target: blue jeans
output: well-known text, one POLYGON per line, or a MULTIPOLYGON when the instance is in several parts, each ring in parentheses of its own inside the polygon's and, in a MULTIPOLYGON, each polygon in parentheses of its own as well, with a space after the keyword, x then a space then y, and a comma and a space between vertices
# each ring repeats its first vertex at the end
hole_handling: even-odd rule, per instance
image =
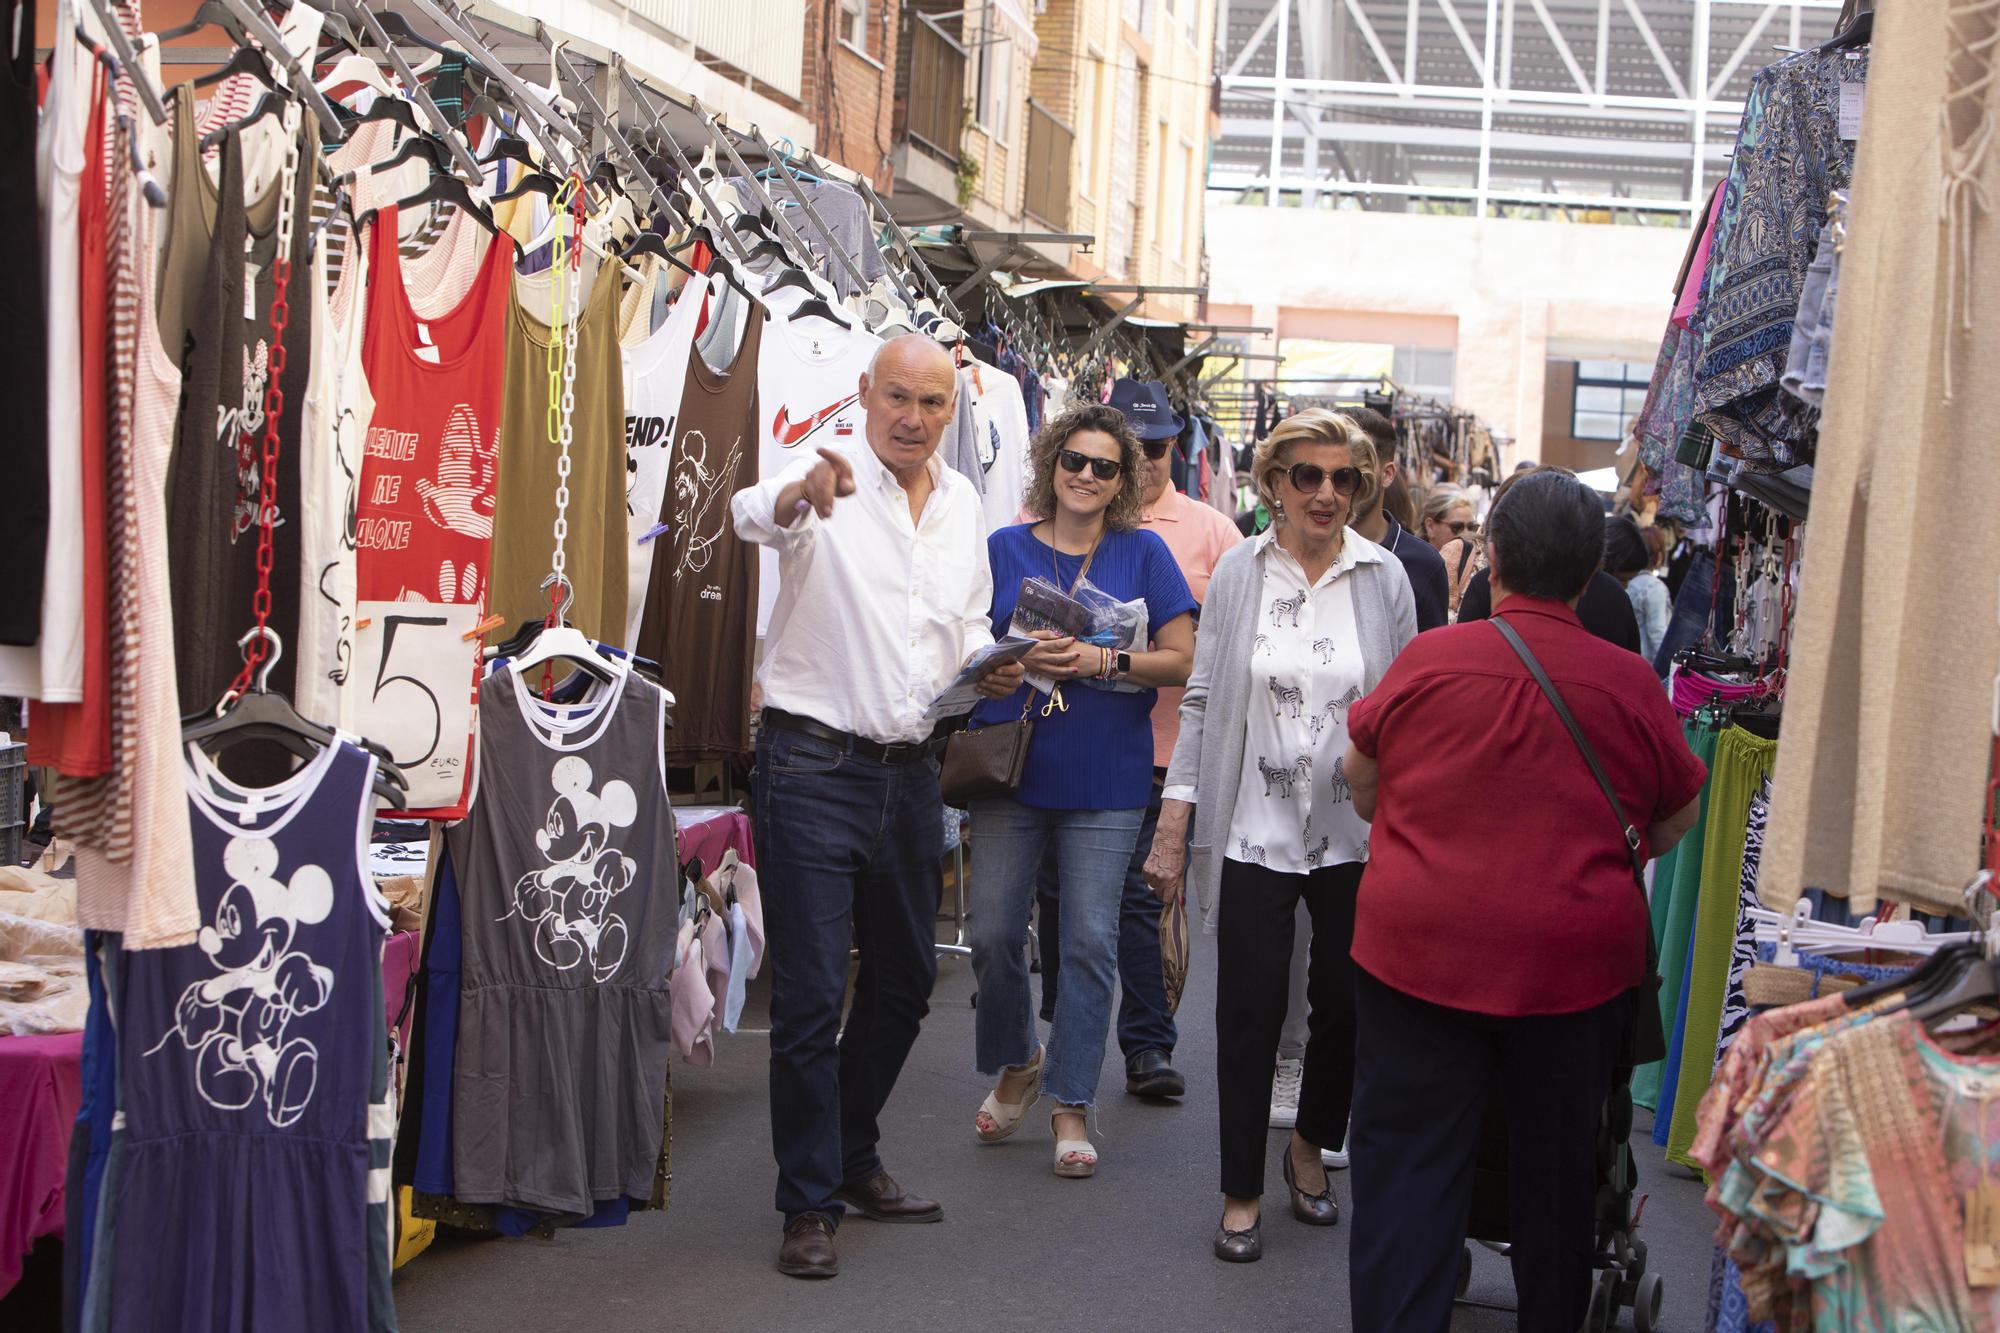
POLYGON ((770 1086, 772 1141, 778 1168, 776 1207, 789 1219, 814 1211, 838 1220, 844 1211, 832 1194, 844 1184, 862 1184, 881 1171, 878 1120, 925 1017, 936 974, 935 925, 942 888, 942 804, 934 762, 882 765, 800 732, 766 726, 759 735, 753 784, 753 814, 772 983, 770 1086), (860 955, 853 1000, 842 1032, 850 944, 860 955))
MULTIPOLYGON (((1144 878, 1143 868, 1152 848, 1160 807, 1158 787, 1147 809, 1125 875, 1120 905, 1117 967, 1120 990, 1117 1029, 1121 1053, 1128 1062, 1143 1051, 1158 1050, 1170 1057, 1177 1043, 1177 1025, 1167 1002, 1159 932, 1161 904, 1144 878)), ((1036 898, 1040 923, 1041 996, 1040 1017, 1052 1023, 1060 996, 1061 930, 1050 927, 1059 920, 1059 872, 1053 844, 1044 855, 1037 877, 1036 898)))
POLYGON ((976 1067, 982 1075, 997 1076, 1004 1067, 1027 1064, 1037 1045, 1026 953, 1028 924, 1036 877, 1046 847, 1053 842, 1061 876, 1059 933, 1065 973, 1049 1039, 1041 1090, 1067 1105, 1093 1104, 1110 1024, 1112 990, 1116 979, 1119 908, 1125 876, 1145 810, 1046 810, 1001 799, 976 802, 971 810, 975 862, 969 935, 978 994, 976 1017, 976 1067))
POLYGON ((1735 588, 1733 571, 1725 565, 1718 586, 1716 563, 1712 553, 1702 549, 1694 554, 1674 605, 1673 616, 1653 661, 1656 673, 1664 678, 1672 667, 1674 655, 1682 649, 1701 645, 1713 627, 1718 638, 1734 624, 1735 588))

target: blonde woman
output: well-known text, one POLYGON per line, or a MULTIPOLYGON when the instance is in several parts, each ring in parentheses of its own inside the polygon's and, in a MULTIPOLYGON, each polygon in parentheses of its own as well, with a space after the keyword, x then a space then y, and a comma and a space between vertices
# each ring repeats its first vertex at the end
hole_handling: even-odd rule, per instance
POLYGON ((1475 574, 1486 565, 1484 546, 1478 535, 1478 526, 1471 496, 1455 488, 1440 488, 1428 497, 1422 509, 1422 519, 1426 537, 1439 551, 1444 563, 1447 585, 1447 602, 1449 617, 1456 619, 1465 591, 1475 574))
POLYGON ((1348 714, 1417 633, 1414 602, 1403 563, 1347 526, 1356 506, 1370 504, 1380 483, 1373 447, 1351 417, 1313 409, 1284 420, 1257 448, 1253 475, 1274 527, 1224 554, 1212 575, 1147 879, 1168 902, 1192 882, 1208 929, 1217 935, 1217 1025, 1223 1213, 1213 1252, 1228 1263, 1259 1259, 1269 1097, 1287 1002, 1296 906, 1303 899, 1311 915, 1310 1016, 1299 1107, 1282 1168, 1294 1217, 1310 1225, 1333 1226, 1340 1217, 1319 1151, 1342 1146, 1354 1089, 1353 969, 1348 955, 1368 837, 1343 772, 1348 714))

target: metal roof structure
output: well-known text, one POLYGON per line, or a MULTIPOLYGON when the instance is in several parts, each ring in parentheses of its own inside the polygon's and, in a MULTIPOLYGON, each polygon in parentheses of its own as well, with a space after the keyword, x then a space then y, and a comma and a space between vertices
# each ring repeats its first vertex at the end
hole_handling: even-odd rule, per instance
POLYGON ((1344 196, 1376 210, 1440 209, 1479 216, 1610 210, 1621 219, 1684 223, 1725 168, 1752 75, 1787 50, 1817 44, 1832 36, 1842 0, 1219 0, 1217 61, 1221 123, 1208 174, 1209 189, 1261 194, 1266 203, 1336 208, 1344 196))

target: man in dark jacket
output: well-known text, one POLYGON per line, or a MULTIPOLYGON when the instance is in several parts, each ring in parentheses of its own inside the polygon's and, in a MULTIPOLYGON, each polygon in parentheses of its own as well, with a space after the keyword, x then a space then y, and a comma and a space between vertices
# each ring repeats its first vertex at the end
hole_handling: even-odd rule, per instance
POLYGON ((1393 425, 1385 416, 1365 406, 1345 410, 1369 437, 1375 448, 1381 484, 1368 510, 1357 510, 1349 523, 1360 535, 1394 553, 1404 564, 1414 598, 1419 632, 1446 625, 1448 617, 1447 580, 1443 558, 1429 542, 1410 534, 1382 504, 1388 488, 1398 477, 1397 442, 1393 425))

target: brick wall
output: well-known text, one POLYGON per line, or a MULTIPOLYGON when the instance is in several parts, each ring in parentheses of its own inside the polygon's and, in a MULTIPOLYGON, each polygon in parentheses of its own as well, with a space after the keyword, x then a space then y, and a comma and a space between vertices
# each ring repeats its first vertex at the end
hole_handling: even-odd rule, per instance
POLYGON ((892 0, 868 0, 868 28, 865 54, 844 42, 849 26, 839 0, 804 0, 806 33, 803 99, 819 133, 819 153, 869 178, 876 189, 886 193, 894 185, 890 162, 899 17, 899 6, 892 0))

